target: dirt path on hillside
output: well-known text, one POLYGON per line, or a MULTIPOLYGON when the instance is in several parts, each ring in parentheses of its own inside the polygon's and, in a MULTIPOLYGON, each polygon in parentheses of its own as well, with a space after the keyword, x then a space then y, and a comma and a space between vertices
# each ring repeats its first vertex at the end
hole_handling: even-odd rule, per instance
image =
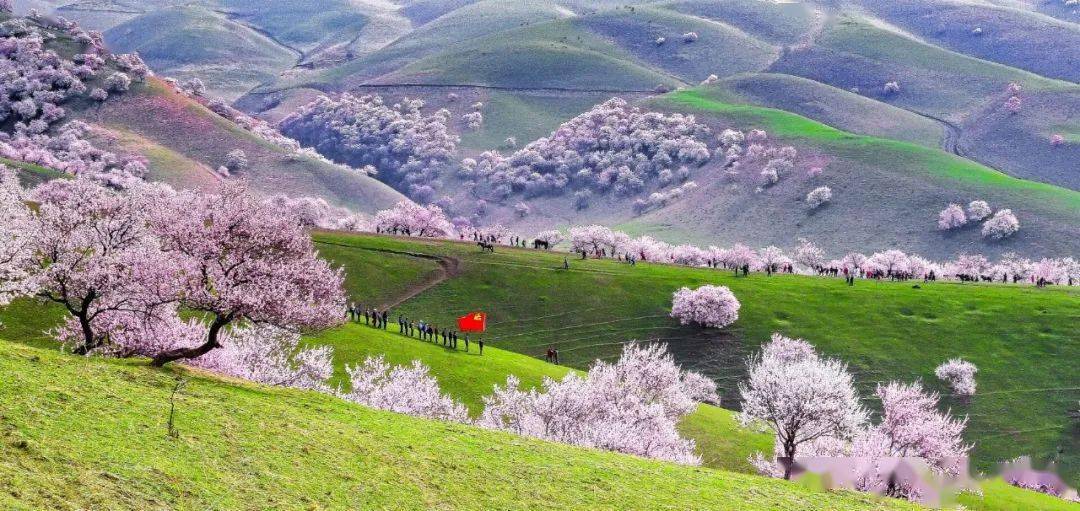
POLYGON ((364 247, 346 244, 321 241, 315 241, 316 244, 341 247, 351 249, 400 255, 435 261, 437 265, 436 270, 423 280, 407 287, 402 293, 390 301, 379 304, 379 309, 386 309, 393 308, 449 279, 457 276, 460 272, 460 261, 457 257, 435 255, 416 252, 387 249, 364 247))

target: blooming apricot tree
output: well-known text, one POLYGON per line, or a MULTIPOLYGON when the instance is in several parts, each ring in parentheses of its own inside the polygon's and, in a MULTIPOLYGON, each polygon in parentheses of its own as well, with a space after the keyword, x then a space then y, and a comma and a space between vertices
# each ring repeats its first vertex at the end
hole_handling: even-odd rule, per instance
POLYGON ((678 319, 684 325, 692 323, 707 327, 722 328, 735 322, 738 318, 738 314, 741 304, 727 286, 705 285, 692 290, 685 286, 673 294, 671 317, 678 319))
POLYGON ((329 327, 341 322, 345 299, 342 287, 343 275, 317 256, 310 238, 296 220, 279 214, 263 202, 248 194, 242 185, 229 183, 217 194, 180 192, 152 211, 151 224, 166 254, 181 271, 180 305, 186 309, 206 314, 209 322, 206 335, 197 345, 176 347, 154 355, 151 363, 158 367, 173 361, 199 357, 222 346, 220 336, 225 327, 238 322, 266 324, 288 329, 329 327))

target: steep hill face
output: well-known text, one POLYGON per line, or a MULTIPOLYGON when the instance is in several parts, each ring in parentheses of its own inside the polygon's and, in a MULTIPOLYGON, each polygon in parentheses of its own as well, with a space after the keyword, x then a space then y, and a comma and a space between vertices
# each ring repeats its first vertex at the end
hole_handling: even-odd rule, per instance
MULTIPOLYGON (((111 57, 100 59, 99 69, 91 75, 84 74, 83 92, 71 91, 58 102, 59 110, 51 103, 39 107, 35 112, 51 112, 56 120, 42 126, 45 136, 61 139, 70 127, 84 125, 79 130, 93 147, 57 153, 62 159, 69 153, 85 152, 84 159, 99 158, 142 163, 148 180, 165 182, 181 188, 213 189, 224 179, 247 179, 253 189, 264 193, 320 197, 335 205, 346 206, 358 212, 371 213, 390 206, 405 197, 362 172, 337 165, 288 145, 287 140, 275 138, 265 125, 211 100, 182 91, 172 84, 152 76, 131 81, 126 90, 110 84, 114 73, 122 70, 122 59, 111 57), (248 165, 226 177, 217 169, 226 163, 227 153, 242 150, 248 165), (98 88, 105 99, 89 97, 98 88)), ((70 59, 93 60, 82 52, 96 51, 86 43, 78 42, 54 20, 42 18, 37 21, 22 21, 28 28, 24 38, 33 39, 33 30, 48 38, 44 43, 42 56, 54 51, 63 68, 71 65, 70 59)), ((3 126, 8 142, 20 148, 31 138, 21 134, 11 120, 3 126)), ((28 161, 42 163, 35 151, 24 151, 28 161)), ((28 170, 37 177, 47 175, 28 170)))
POLYGON ((151 11, 109 29, 105 34, 107 44, 115 51, 123 53, 137 52, 156 72, 182 80, 198 78, 209 84, 210 93, 221 98, 232 100, 254 87, 276 78, 278 74, 294 65, 299 55, 246 25, 230 20, 227 16, 196 5, 186 5, 151 11))

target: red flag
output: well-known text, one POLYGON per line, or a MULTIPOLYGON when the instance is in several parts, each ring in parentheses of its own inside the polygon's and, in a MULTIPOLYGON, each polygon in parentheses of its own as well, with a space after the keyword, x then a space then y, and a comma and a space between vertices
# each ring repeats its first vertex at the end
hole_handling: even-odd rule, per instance
POLYGON ((472 312, 457 319, 458 329, 462 332, 484 332, 486 328, 486 314, 482 312, 472 312))

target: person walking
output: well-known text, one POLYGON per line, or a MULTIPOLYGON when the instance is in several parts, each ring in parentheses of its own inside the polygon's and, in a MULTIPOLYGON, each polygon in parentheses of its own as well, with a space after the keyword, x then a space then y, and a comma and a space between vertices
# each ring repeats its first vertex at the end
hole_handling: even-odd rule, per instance
POLYGON ((563 266, 564 270, 568 270, 569 268, 568 260, 567 257, 564 256, 564 264, 563 266))
POLYGON ((557 366, 559 363, 559 354, 557 348, 553 350, 553 361, 557 366))
POLYGON ((468 354, 469 351, 469 334, 466 332, 464 337, 465 349, 468 354))
POLYGON ((482 355, 483 353, 484 343, 482 337, 478 338, 478 342, 477 342, 479 350, 479 354, 482 355))
POLYGON ((387 329, 388 313, 388 311, 384 310, 382 314, 382 327, 384 331, 387 329))

